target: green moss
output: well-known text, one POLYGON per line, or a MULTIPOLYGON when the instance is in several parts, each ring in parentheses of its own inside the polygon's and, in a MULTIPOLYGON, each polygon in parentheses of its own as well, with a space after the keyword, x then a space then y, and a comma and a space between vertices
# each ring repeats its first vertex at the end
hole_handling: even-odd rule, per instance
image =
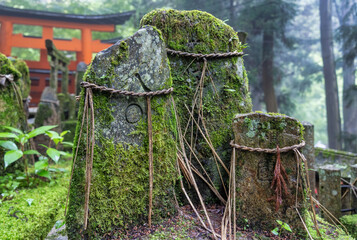
POLYGON ((55 217, 57 216, 58 212, 63 210, 65 203, 68 184, 68 174, 67 174, 57 180, 57 183, 51 185, 47 184, 35 189, 31 189, 21 190, 12 200, 3 202, 0 206, 0 239, 23 240, 44 239, 56 221, 55 217), (27 203, 27 199, 33 199, 31 206, 27 203), (12 216, 10 216, 16 212, 18 219, 12 216))
POLYGON ((146 25, 151 25, 156 27, 162 32, 164 40, 169 48, 182 51, 208 54, 214 52, 228 52, 236 50, 240 51, 242 46, 235 31, 221 20, 218 19, 208 13, 194 10, 195 11, 181 11, 170 9, 158 9, 146 14, 141 21, 141 26, 146 25), (195 44, 187 44, 195 38, 195 44))
MULTIPOLYGON (((322 239, 327 240, 349 240, 356 239, 350 235, 349 235, 343 231, 340 227, 338 228, 335 226, 329 223, 319 216, 317 214, 317 220, 319 224, 319 230, 322 236, 322 239)), ((315 229, 313 222, 311 218, 312 213, 308 214, 306 214, 307 217, 305 218, 308 229, 313 239, 320 239, 315 229)))
POLYGON ((20 72, 15 68, 11 62, 4 54, 0 53, 0 74, 13 74, 14 78, 15 82, 16 81, 22 77, 21 72, 20 72))
POLYGON ((346 227, 351 236, 355 239, 357 238, 357 214, 353 214, 355 215, 346 215, 340 218, 341 223, 346 227))
POLYGON ((31 82, 30 78, 29 69, 25 61, 24 61, 20 59, 13 59, 13 64, 16 69, 21 73, 21 81, 18 81, 19 86, 21 91, 22 97, 24 99, 26 99, 29 95, 30 94, 31 82))
MULTIPOLYGON (((253 138, 257 137, 261 140, 265 141, 267 136, 273 131, 275 131, 277 136, 284 132, 289 123, 289 128, 295 131, 298 135, 299 139, 303 140, 303 136, 304 128, 302 124, 298 121, 291 121, 291 118, 283 114, 275 113, 263 113, 257 110, 256 114, 264 114, 275 117, 270 121, 266 121, 260 122, 259 118, 252 119, 249 117, 244 118, 245 128, 249 130, 246 133, 246 137, 253 138), (294 124, 290 127, 291 122, 294 124)), ((284 143, 278 143, 281 147, 284 143)), ((272 146, 273 149, 277 146, 272 146)))
POLYGON ((129 51, 129 47, 125 41, 121 41, 119 45, 119 47, 116 53, 117 54, 112 57, 112 65, 117 66, 121 60, 129 58, 128 57, 129 51))

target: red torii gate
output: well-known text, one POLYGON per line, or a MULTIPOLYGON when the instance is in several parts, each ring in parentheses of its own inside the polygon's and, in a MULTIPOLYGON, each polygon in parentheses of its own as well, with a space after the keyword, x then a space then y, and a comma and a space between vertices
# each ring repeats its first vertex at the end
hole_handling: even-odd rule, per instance
MULTIPOLYGON (((65 14, 52 12, 13 8, 0 5, 0 21, 1 25, 0 32, 0 52, 7 56, 11 56, 11 49, 14 47, 40 49, 40 61, 26 61, 30 69, 30 75, 32 82, 31 88, 32 106, 36 106, 38 104, 42 91, 48 84, 50 66, 47 60, 47 52, 45 44, 46 39, 51 39, 58 50, 76 52, 76 61, 71 61, 69 65, 70 74, 69 81, 69 87, 68 89, 70 93, 75 93, 75 89, 74 72, 78 63, 82 61, 89 65, 92 58, 92 54, 100 51, 112 45, 112 44, 92 39, 92 31, 113 32, 115 29, 115 25, 122 24, 130 18, 134 11, 113 14, 101 15, 87 15, 65 14), (13 24, 17 24, 38 26, 42 26, 42 37, 23 36, 23 34, 13 34, 13 24), (53 28, 58 28, 79 29, 81 32, 81 39, 74 38, 70 39, 55 39, 53 35, 53 28)), ((60 92, 60 83, 58 89, 60 92)))

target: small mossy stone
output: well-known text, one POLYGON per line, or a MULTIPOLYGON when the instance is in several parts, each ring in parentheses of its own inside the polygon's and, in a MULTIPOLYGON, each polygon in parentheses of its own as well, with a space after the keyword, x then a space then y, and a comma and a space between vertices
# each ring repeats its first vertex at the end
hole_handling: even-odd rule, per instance
MULTIPOLYGON (((254 151, 248 151, 236 149, 236 156, 237 166, 236 170, 237 192, 237 206, 238 222, 243 225, 247 223, 242 220, 246 219, 253 228, 270 231, 276 227, 276 220, 280 220, 288 224, 293 230, 295 234, 305 236, 305 230, 295 208, 297 195, 297 208, 303 216, 306 211, 304 206, 305 196, 304 192, 300 187, 296 195, 296 187, 298 170, 295 155, 293 150, 280 153, 281 164, 285 170, 286 176, 282 171, 281 173, 286 184, 287 194, 284 190, 284 185, 281 181, 282 201, 277 209, 277 196, 275 195, 276 185, 272 187, 277 159, 277 154, 254 151)), ((240 114, 235 117, 233 124, 233 128, 235 136, 234 142, 239 145, 253 148, 270 149, 282 148, 300 144, 303 140, 302 124, 296 119, 284 115, 276 114, 254 113, 240 114)))
MULTIPOLYGON (((145 97, 137 97, 114 94, 93 90, 93 97, 95 129, 95 143, 89 207, 88 231, 82 231, 84 220, 84 200, 86 143, 83 137, 87 135, 86 124, 83 129, 82 138, 79 138, 84 105, 85 90, 82 90, 73 152, 78 151, 72 179, 68 212, 66 218, 66 228, 69 239, 80 239, 84 237, 100 239, 115 232, 123 232, 127 228, 147 222, 148 216, 148 206, 149 182, 147 106, 145 97)), ((112 88, 144 93, 169 88, 172 84, 164 43, 160 38, 160 33, 152 27, 147 27, 141 29, 132 36, 97 54, 85 74, 84 79, 95 84, 112 88)), ((154 173, 153 206, 153 219, 154 223, 175 213, 173 198, 173 185, 176 178, 175 166, 176 152, 174 134, 176 130, 176 124, 169 95, 159 95, 151 98, 153 142, 154 173)))
MULTIPOLYGON (((228 143, 233 139, 233 132, 231 126, 232 120, 237 113, 246 113, 252 111, 252 106, 248 88, 248 81, 242 57, 231 57, 214 59, 207 58, 207 64, 202 93, 202 101, 197 101, 196 106, 202 105, 201 115, 205 122, 203 126, 201 119, 197 120, 218 154, 226 166, 229 166, 231 148, 228 143)), ((244 48, 233 28, 208 13, 200 11, 185 11, 158 9, 146 14, 141 21, 141 25, 152 25, 159 29, 168 48, 186 52, 208 54, 213 53, 240 52, 244 48)), ((222 195, 225 195, 220 173, 224 179, 227 175, 221 164, 217 166, 215 157, 209 145, 191 120, 186 106, 191 107, 197 95, 196 90, 201 78, 204 61, 193 58, 169 55, 174 91, 174 96, 181 127, 183 132, 189 126, 185 136, 187 142, 193 143, 195 153, 199 158, 209 176, 222 195)), ((202 195, 208 202, 217 202, 218 200, 204 182, 198 179, 198 184, 202 195)), ((202 169, 189 151, 186 156, 191 156, 197 169, 202 169)), ((192 114, 196 117, 200 114, 196 107, 192 114)), ((192 196, 197 196, 193 191, 192 196)))

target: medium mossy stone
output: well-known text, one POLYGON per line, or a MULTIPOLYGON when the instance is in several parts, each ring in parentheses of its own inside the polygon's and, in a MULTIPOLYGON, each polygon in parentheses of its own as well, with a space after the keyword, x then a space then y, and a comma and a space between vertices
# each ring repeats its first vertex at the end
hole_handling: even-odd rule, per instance
MULTIPOLYGON (((205 126, 203 126, 201 119, 196 121, 200 123, 200 128, 205 130, 218 154, 225 164, 229 167, 231 149, 228 142, 233 138, 231 122, 236 113, 249 113, 252 109, 251 100, 248 89, 248 81, 242 57, 231 57, 214 59, 207 58, 207 65, 202 96, 202 112, 205 126)), ((141 21, 141 25, 152 25, 159 29, 166 44, 169 49, 193 53, 209 54, 213 53, 240 52, 244 47, 239 40, 236 32, 229 26, 209 13, 198 11, 185 11, 159 9, 146 14, 141 21)), ((194 123, 189 120, 190 116, 185 106, 191 108, 195 93, 200 80, 204 64, 202 60, 185 57, 169 55, 174 88, 174 95, 181 126, 184 131, 189 126, 185 139, 194 145, 194 150, 214 184, 224 197, 224 192, 214 156, 209 146, 197 129, 194 123), (192 133, 198 132, 198 136, 190 137, 192 133)), ((198 180, 201 192, 206 200, 212 202, 218 201, 216 197, 203 181, 198 180)), ((219 167, 223 178, 227 177, 223 168, 219 167)), ((197 107, 193 114, 196 118, 198 114, 197 107)), ((196 164, 197 169, 202 169, 196 164)), ((188 152, 187 156, 193 155, 188 152)))
MULTIPOLYGON (((281 164, 285 169, 288 179, 282 174, 288 190, 288 195, 282 189, 282 201, 279 208, 276 210, 276 204, 275 186, 271 187, 274 176, 274 171, 277 160, 277 154, 266 153, 253 151, 253 152, 237 149, 236 153, 237 167, 236 171, 237 185, 237 205, 238 221, 242 224, 247 224, 242 220, 247 219, 250 226, 257 229, 261 229, 269 231, 275 228, 277 219, 289 224, 297 235, 304 234, 305 231, 295 208, 296 207, 303 216, 306 211, 304 206, 305 194, 300 187, 297 194, 297 205, 295 205, 296 197, 296 186, 298 170, 294 151, 284 152, 280 153, 281 164)), ((239 145, 255 148, 270 149, 281 148, 296 145, 301 143, 303 139, 303 127, 299 121, 290 117, 276 114, 250 113, 248 114, 240 114, 235 117, 233 127, 235 137, 234 142, 239 145)))
MULTIPOLYGON (((118 233, 131 226, 147 222, 148 210, 149 176, 148 165, 147 105, 145 97, 136 97, 113 94, 93 90, 93 99, 95 122, 95 143, 89 207, 88 231, 83 231, 84 215, 84 200, 86 144, 83 137, 79 140, 80 127, 83 115, 84 100, 85 90, 81 91, 81 100, 73 152, 76 152, 78 143, 78 156, 75 164, 71 186, 69 206, 66 218, 67 230, 69 239, 94 238, 101 238, 105 235, 118 233)), ((154 91, 171 87, 172 82, 164 44, 160 38, 160 32, 151 27, 147 27, 140 30, 132 36, 97 54, 84 76, 84 80, 106 87, 137 92, 154 91)), ((174 134, 176 130, 176 124, 169 96, 156 96, 151 99, 153 138, 154 172, 153 207, 154 212, 153 217, 154 223, 174 213, 173 192, 173 185, 176 178, 175 166, 176 152, 174 134)), ((86 136, 86 126, 81 136, 86 136)))

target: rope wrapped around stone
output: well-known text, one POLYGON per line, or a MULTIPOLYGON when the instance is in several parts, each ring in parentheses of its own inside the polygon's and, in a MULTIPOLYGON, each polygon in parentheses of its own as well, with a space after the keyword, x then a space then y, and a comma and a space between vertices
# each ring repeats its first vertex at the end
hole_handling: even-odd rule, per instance
POLYGON ((223 53, 214 53, 208 54, 192 53, 180 51, 178 51, 170 49, 166 49, 167 53, 171 55, 176 55, 185 57, 189 57, 202 59, 217 58, 224 58, 233 57, 242 56, 245 54, 242 52, 236 52, 238 51, 223 53))
MULTIPOLYGON (((233 139, 230 143, 230 145, 234 148, 246 151, 255 152, 272 153, 276 153, 278 152, 277 148, 270 149, 264 148, 255 148, 239 145, 234 143, 233 139)), ((305 141, 302 141, 301 143, 294 145, 281 148, 279 148, 279 152, 287 152, 296 149, 301 148, 305 146, 305 141)))
POLYGON ((6 80, 9 80, 10 82, 14 80, 14 78, 12 74, 0 74, 0 85, 5 86, 6 80))
POLYGON ((81 86, 84 88, 89 88, 106 92, 113 94, 117 94, 129 96, 139 96, 137 97, 147 96, 166 95, 171 93, 174 89, 172 88, 155 91, 145 92, 137 92, 122 90, 117 90, 112 88, 108 88, 104 86, 100 86, 93 83, 85 82, 81 82, 81 86))

